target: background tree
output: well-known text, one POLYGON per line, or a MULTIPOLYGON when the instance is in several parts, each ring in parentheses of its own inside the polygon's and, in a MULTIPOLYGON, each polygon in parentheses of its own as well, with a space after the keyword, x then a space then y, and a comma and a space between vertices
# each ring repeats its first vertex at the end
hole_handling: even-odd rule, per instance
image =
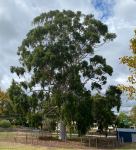
POLYGON ((8 92, 11 102, 12 102, 13 110, 12 115, 13 113, 16 117, 16 118, 14 122, 18 125, 26 125, 30 127, 34 127, 37 128, 42 125, 42 121, 43 115, 42 116, 43 111, 42 110, 42 106, 41 101, 40 101, 42 97, 38 98, 39 95, 36 95, 38 94, 34 92, 30 95, 26 93, 25 92, 22 88, 22 83, 19 84, 13 80, 12 84, 8 90, 8 92))
POLYGON ((119 86, 122 90, 127 92, 129 97, 129 98, 136 99, 136 31, 135 29, 135 33, 134 37, 130 40, 130 47, 132 54, 132 56, 125 56, 121 58, 120 59, 122 64, 126 64, 128 66, 131 73, 131 74, 128 78, 128 80, 130 84, 131 85, 125 86, 127 85, 119 85, 119 86))
POLYGON ((94 119, 94 122, 96 122, 98 126, 98 128, 101 133, 105 130, 107 130, 109 125, 114 125, 115 123, 116 118, 114 113, 112 109, 116 107, 117 109, 117 111, 119 111, 121 104, 121 94, 122 92, 115 86, 110 86, 107 90, 104 96, 98 95, 97 93, 97 95, 93 97, 93 107, 92 111, 94 119))
POLYGON ((121 112, 117 118, 116 123, 117 127, 120 128, 129 128, 132 124, 130 117, 125 114, 127 113, 121 112))
MULTIPOLYGON (((40 95, 45 102, 50 108, 50 104, 54 103, 54 107, 57 107, 59 116, 58 117, 61 123, 62 131, 64 131, 65 125, 74 121, 76 122, 76 126, 78 130, 79 135, 85 134, 89 128, 92 122, 91 107, 90 98, 91 94, 91 90, 96 89, 101 89, 102 85, 106 84, 106 75, 112 75, 112 67, 106 64, 106 60, 102 56, 94 55, 94 49, 102 44, 115 38, 115 34, 109 33, 107 26, 100 21, 95 19, 92 15, 85 15, 80 12, 73 12, 69 10, 61 12, 57 10, 41 14, 40 16, 36 17, 33 21, 34 28, 31 30, 29 32, 19 48, 18 53, 21 67, 11 67, 11 72, 23 77, 27 74, 29 74, 29 79, 20 84, 21 88, 26 93, 28 92, 32 94, 35 92, 37 96, 40 95), (90 90, 86 89, 86 85, 89 81, 90 84, 90 90)), ((60 139, 65 139, 65 132, 62 132, 60 139)), ((28 77, 26 75, 26 80, 28 77)))
POLYGON ((25 93, 21 88, 20 84, 17 83, 13 80, 12 84, 8 90, 8 92, 10 99, 11 100, 13 105, 12 104, 13 108, 13 113, 16 117, 16 119, 14 121, 15 124, 20 125, 25 125, 27 121, 26 118, 27 113, 29 109, 28 97, 25 93))

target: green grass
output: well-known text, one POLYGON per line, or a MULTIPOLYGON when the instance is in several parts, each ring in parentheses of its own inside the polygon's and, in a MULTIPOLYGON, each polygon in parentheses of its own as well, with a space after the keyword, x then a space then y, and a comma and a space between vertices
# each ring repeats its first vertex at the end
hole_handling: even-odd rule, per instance
POLYGON ((0 132, 0 138, 13 137, 17 134, 14 132, 0 132))

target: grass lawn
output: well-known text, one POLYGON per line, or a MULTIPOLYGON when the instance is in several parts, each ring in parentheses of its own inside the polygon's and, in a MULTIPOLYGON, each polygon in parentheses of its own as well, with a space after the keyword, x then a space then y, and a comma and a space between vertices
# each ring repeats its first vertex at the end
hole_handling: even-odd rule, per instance
POLYGON ((2 142, 0 142, 0 150, 81 150, 79 149, 75 149, 71 148, 73 149, 67 148, 62 148, 48 147, 40 146, 42 147, 38 146, 27 145, 16 143, 2 142))
POLYGON ((75 149, 70 149, 56 148, 51 148, 45 147, 41 146, 43 147, 37 146, 27 145, 15 143, 4 142, 0 142, 0 150, 11 150, 9 149, 14 150, 73 150, 75 149))
POLYGON ((117 150, 136 150, 136 143, 126 143, 128 144, 124 144, 123 147, 122 147, 119 149, 117 150))
POLYGON ((2 138, 13 137, 17 134, 14 132, 0 132, 0 138, 2 138))
MULTIPOLYGON (((19 135, 20 134, 21 136, 25 136, 26 133, 21 133, 17 132, 19 133, 13 132, 0 132, 0 139, 4 139, 1 141, 0 142, 0 150, 78 150, 80 149, 80 145, 78 149, 75 145, 73 146, 69 143, 70 145, 70 147, 68 144, 68 148, 58 148, 58 146, 54 147, 56 146, 54 144, 54 142, 52 142, 53 145, 51 146, 55 146, 53 147, 48 147, 48 141, 45 141, 45 144, 47 144, 46 146, 42 145, 35 145, 37 146, 28 144, 27 145, 13 142, 9 140, 9 142, 5 140, 10 139, 11 139, 15 136, 19 135), (70 148, 71 145, 71 147, 74 147, 72 148, 70 148)), ((129 144, 125 144, 121 147, 117 149, 114 150, 136 150, 136 143, 131 143, 129 144)), ((92 148, 86 147, 86 149, 90 149, 90 150, 94 149, 96 150, 96 148, 92 148)), ((63 147, 63 145, 60 145, 60 147, 63 147)), ((65 144, 64 147, 66 146, 65 144)))
MULTIPOLYGON (((73 149, 65 148, 60 148, 48 147, 40 146, 42 147, 38 146, 35 146, 22 144, 16 143, 4 142, 0 142, 0 150, 78 150, 80 149, 75 149, 71 148, 73 149)), ((122 147, 118 149, 114 149, 117 150, 136 150, 136 143, 132 143, 134 144, 126 144, 122 147)), ((91 150, 96 150, 96 148, 87 148, 91 150)))

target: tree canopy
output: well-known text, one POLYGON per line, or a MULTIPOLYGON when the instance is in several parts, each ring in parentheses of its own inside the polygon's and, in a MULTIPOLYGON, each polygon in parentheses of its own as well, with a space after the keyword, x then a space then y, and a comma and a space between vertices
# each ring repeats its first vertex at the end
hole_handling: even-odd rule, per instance
MULTIPOLYGON (((44 108, 48 107, 53 106, 57 107, 57 112, 59 120, 63 120, 67 124, 71 124, 72 120, 76 122, 76 126, 78 130, 79 135, 85 134, 89 128, 92 122, 91 105, 92 105, 90 101, 91 91, 95 89, 100 90, 107 80, 107 75, 112 75, 113 70, 111 66, 107 65, 106 59, 101 56, 95 54, 95 49, 103 44, 108 41, 112 41, 115 37, 115 34, 108 32, 108 27, 100 21, 95 19, 92 14, 87 15, 83 14, 79 11, 75 12, 68 10, 58 11, 60 10, 50 11, 51 12, 43 13, 37 17, 33 21, 33 28, 29 31, 18 50, 19 60, 21 67, 11 67, 11 72, 16 74, 20 77, 26 78, 22 82, 18 83, 21 88, 23 94, 31 95, 35 94, 34 98, 43 101, 44 108), (86 86, 89 82, 89 88, 86 88, 86 86)), ((14 92, 10 95, 13 96, 13 100, 15 95, 14 92)))

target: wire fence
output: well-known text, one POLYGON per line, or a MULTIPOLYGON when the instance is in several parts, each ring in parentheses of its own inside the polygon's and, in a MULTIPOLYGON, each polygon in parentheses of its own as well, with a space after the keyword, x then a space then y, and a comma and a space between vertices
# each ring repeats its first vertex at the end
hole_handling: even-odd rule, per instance
MULTIPOLYGON (((67 141, 63 142, 60 141, 59 142, 57 133, 53 133, 46 131, 38 130, 27 128, 14 128, 4 129, 0 128, 0 141, 1 143, 6 142, 10 144, 6 145, 6 149, 15 149, 15 148, 17 144, 21 144, 37 146, 55 147, 68 148, 84 148, 88 147, 103 148, 107 149, 108 148, 114 148, 118 147, 122 145, 121 141, 117 141, 116 136, 110 136, 106 138, 105 136, 99 135, 95 135, 95 133, 92 133, 83 137, 79 137, 75 134, 72 134, 71 139, 67 138, 67 141)), ((4 149, 0 144, 0 149, 4 149)))

